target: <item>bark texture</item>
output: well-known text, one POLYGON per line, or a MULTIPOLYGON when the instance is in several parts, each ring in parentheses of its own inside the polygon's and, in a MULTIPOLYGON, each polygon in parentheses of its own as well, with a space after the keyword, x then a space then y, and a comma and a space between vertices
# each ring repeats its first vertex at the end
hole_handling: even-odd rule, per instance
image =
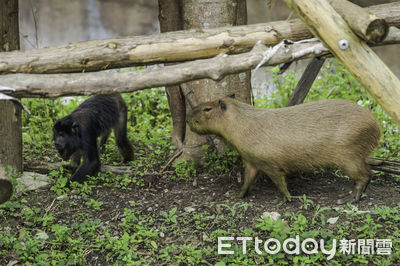
MULTIPOLYGON (((166 90, 168 101, 173 124, 173 130, 171 138, 172 144, 177 147, 178 152, 182 149, 185 135, 186 124, 185 120, 186 116, 185 103, 185 99, 183 95, 179 85, 174 86, 166 86, 166 90)), ((166 32, 182 30, 183 29, 182 12, 182 0, 159 0, 159 20, 161 32, 166 32)))
MULTIPOLYGON (((12 184, 9 178, 8 166, 12 166, 12 173, 18 172, 22 172, 23 163, 22 160, 22 144, 21 111, 20 106, 11 101, 0 101, 0 184, 0 203, 7 201, 11 197, 12 191, 12 184)), ((0 1, 0 52, 15 50, 19 50, 18 0, 9 0, 5 1, 0 1)))
MULTIPOLYGON (((177 65, 140 70, 129 72, 104 72, 61 74, 16 74, 0 75, 0 93, 5 93, 13 97, 32 98, 38 97, 45 98, 51 98, 65 96, 132 92, 144 89, 169 85, 174 85, 194 80, 206 78, 210 78, 217 81, 226 75, 236 73, 240 73, 256 67, 263 59, 263 53, 269 49, 265 45, 258 43, 251 52, 235 55, 222 55, 209 59, 205 59, 188 62, 177 65)), ((271 66, 294 61, 305 58, 311 58, 329 54, 329 50, 322 45, 317 39, 312 41, 283 45, 271 58, 262 64, 264 66, 271 66)), ((390 31, 388 37, 383 44, 400 44, 400 30, 390 31)))
MULTIPOLYGON (((194 29, 205 29, 230 26, 242 25, 247 23, 247 17, 246 0, 185 0, 183 3, 183 17, 185 30, 194 29)), ((250 81, 251 75, 249 71, 238 74, 228 75, 219 81, 215 81, 208 79, 198 80, 185 84, 193 93, 200 103, 213 100, 222 97, 234 92, 238 100, 250 103, 251 99, 251 86, 250 81)), ((201 147, 209 142, 209 138, 198 135, 190 130, 187 125, 182 157, 184 159, 193 159, 195 164, 199 165, 204 163, 204 151, 201 150, 201 147)), ((221 151, 225 147, 219 138, 215 140, 217 148, 221 151)), ((185 108, 189 111, 191 108, 188 103, 185 108)))
POLYGON ((377 43, 381 42, 385 39, 387 35, 389 30, 389 26, 385 20, 369 12, 365 9, 346 0, 329 0, 330 3, 335 9, 344 19, 349 25, 352 30, 361 38, 366 41, 370 43, 377 43))

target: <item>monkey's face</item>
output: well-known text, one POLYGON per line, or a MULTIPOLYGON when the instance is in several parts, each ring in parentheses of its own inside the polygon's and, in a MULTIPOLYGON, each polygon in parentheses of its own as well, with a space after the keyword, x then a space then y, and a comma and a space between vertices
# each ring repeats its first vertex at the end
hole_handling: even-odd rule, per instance
POLYGON ((53 135, 54 143, 56 148, 63 160, 69 160, 72 154, 78 150, 80 146, 80 141, 79 128, 77 124, 71 119, 68 116, 61 119, 57 120, 53 128, 53 135))

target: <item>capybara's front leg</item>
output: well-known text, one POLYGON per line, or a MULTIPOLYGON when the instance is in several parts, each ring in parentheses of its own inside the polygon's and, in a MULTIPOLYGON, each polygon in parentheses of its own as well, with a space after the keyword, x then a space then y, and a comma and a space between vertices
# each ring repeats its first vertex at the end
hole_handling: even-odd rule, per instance
POLYGON ((244 162, 245 166, 245 173, 244 182, 241 188, 240 192, 237 197, 239 198, 243 198, 247 193, 248 190, 254 182, 255 182, 258 170, 253 166, 250 164, 246 162, 244 162))

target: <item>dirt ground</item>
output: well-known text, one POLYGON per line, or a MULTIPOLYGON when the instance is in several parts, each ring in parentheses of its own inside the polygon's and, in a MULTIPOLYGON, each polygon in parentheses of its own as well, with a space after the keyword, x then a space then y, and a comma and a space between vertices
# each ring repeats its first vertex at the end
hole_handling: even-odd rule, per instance
MULTIPOLYGON (((274 211, 283 214, 287 212, 295 212, 300 209, 302 202, 295 198, 292 202, 281 204, 276 203, 280 196, 277 189, 269 179, 265 177, 260 178, 244 199, 238 199, 234 196, 239 192, 240 184, 237 179, 238 173, 234 173, 230 176, 212 176, 202 173, 197 178, 190 180, 172 180, 164 175, 146 175, 142 177, 145 186, 130 185, 130 189, 120 189, 109 186, 95 188, 91 197, 104 203, 101 208, 94 215, 110 228, 115 228, 115 235, 118 235, 118 225, 123 218, 124 208, 130 208, 130 200, 136 203, 135 210, 144 215, 156 215, 163 211, 167 212, 176 206, 182 213, 185 208, 190 207, 197 212, 207 211, 212 215, 218 216, 229 211, 225 208, 219 208, 219 204, 230 204, 230 205, 247 203, 249 206, 243 217, 235 217, 235 224, 240 228, 247 228, 252 226, 259 217, 266 211, 270 212, 274 211)), ((316 204, 333 207, 337 206, 336 201, 339 197, 352 189, 352 182, 331 172, 312 174, 298 174, 287 178, 288 188, 293 196, 300 196, 304 194, 316 204)), ((57 195, 50 190, 50 185, 36 191, 30 192, 24 197, 29 201, 40 201, 44 209, 52 213, 56 220, 66 224, 73 214, 88 207, 80 196, 63 200, 63 204, 54 204, 57 195), (77 204, 72 208, 69 203, 73 199, 77 204)), ((393 177, 375 176, 367 190, 366 196, 356 205, 361 210, 369 209, 376 205, 389 205, 398 204, 400 199, 399 184, 393 177)), ((102 255, 93 252, 87 256, 88 263, 99 265, 106 262, 102 255)), ((181 239, 171 236, 166 232, 165 241, 175 242, 184 241, 190 236, 186 235, 179 236, 181 239)), ((202 233, 207 234, 217 229, 211 220, 202 233)))

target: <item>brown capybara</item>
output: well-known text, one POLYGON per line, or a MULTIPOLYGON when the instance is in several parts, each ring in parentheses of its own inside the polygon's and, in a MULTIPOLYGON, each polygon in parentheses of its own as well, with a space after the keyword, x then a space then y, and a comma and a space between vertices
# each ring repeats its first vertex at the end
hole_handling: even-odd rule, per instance
POLYGON ((245 165, 245 176, 239 197, 244 197, 250 186, 254 183, 258 170, 266 173, 290 202, 291 196, 287 189, 285 174, 295 171, 311 170, 313 168, 339 167, 354 180, 355 185, 350 198, 345 200, 351 202, 358 201, 370 180, 371 173, 366 161, 369 156, 377 146, 380 138, 380 127, 372 114, 361 106, 346 100, 325 100, 307 103, 290 107, 274 109, 260 109, 236 100, 232 96, 204 103, 195 107, 189 117, 188 122, 191 130, 199 134, 215 134, 221 136, 238 151, 245 165))

